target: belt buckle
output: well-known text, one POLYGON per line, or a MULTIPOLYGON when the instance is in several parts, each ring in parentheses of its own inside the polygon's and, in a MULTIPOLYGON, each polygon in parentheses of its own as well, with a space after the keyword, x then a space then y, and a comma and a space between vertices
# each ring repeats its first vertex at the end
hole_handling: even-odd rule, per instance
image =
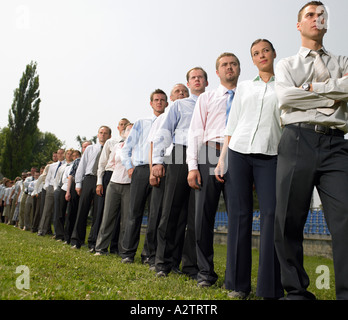
POLYGON ((325 126, 317 125, 315 125, 315 129, 314 127, 315 132, 322 134, 324 134, 324 135, 329 133, 329 128, 325 126))

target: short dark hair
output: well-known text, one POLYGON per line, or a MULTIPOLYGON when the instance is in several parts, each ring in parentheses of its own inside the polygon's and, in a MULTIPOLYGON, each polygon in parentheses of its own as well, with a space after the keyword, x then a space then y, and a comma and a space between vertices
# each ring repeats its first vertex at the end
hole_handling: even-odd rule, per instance
POLYGON ((156 94, 161 94, 165 95, 167 101, 167 96, 165 92, 164 91, 160 89, 157 89, 153 91, 150 96, 150 101, 153 101, 153 96, 156 94))
POLYGON ((300 22, 302 18, 302 14, 304 9, 307 7, 311 5, 318 6, 324 6, 324 4, 320 1, 311 1, 307 3, 299 10, 298 15, 298 22, 300 22))

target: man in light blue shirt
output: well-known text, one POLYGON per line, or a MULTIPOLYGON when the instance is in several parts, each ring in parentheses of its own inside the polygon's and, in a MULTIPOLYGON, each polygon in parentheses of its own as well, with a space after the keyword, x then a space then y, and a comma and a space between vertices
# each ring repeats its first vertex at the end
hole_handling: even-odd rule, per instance
MULTIPOLYGON (((122 259, 122 263, 133 263, 139 242, 141 224, 147 198, 150 195, 151 189, 149 182, 149 148, 148 137, 152 124, 160 114, 162 114, 168 105, 167 96, 161 89, 156 89, 150 96, 150 104, 153 110, 153 117, 139 120, 135 122, 129 135, 121 152, 121 160, 126 169, 131 180, 130 191, 130 200, 129 215, 126 222, 124 238, 122 244, 122 252, 120 252, 122 259)), ((142 254, 142 261, 147 263, 146 242, 142 254)))
POLYGON ((187 76, 188 86, 191 92, 191 96, 187 98, 175 101, 159 129, 153 141, 153 163, 152 174, 156 177, 161 178, 166 174, 165 189, 163 199, 163 207, 161 219, 158 228, 156 257, 155 264, 157 276, 166 276, 171 270, 173 266, 173 251, 175 247, 175 238, 178 227, 178 219, 183 210, 186 217, 187 223, 187 228, 186 237, 183 250, 182 263, 183 272, 194 278, 198 271, 195 246, 194 192, 187 183, 188 168, 186 162, 186 158, 187 136, 193 112, 198 96, 205 91, 208 84, 206 72, 201 68, 196 67, 188 71, 187 76), (170 161, 165 174, 164 160, 165 150, 169 147, 172 142, 174 145, 170 161))

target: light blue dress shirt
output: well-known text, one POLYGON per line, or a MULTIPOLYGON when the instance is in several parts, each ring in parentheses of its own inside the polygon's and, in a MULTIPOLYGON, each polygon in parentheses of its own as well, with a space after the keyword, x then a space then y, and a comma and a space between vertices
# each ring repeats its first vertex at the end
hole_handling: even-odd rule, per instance
POLYGON ((190 124, 193 112, 198 96, 194 95, 189 96, 191 97, 176 100, 171 107, 161 125, 157 131, 153 140, 153 164, 162 164, 164 161, 165 151, 172 143, 187 146, 188 131, 190 124))
POLYGON ((149 164, 149 150, 150 145, 148 142, 148 136, 150 132, 151 127, 153 123, 158 117, 154 116, 152 118, 148 118, 137 120, 134 124, 126 140, 121 152, 121 160, 126 169, 127 170, 140 165, 144 165, 149 164))

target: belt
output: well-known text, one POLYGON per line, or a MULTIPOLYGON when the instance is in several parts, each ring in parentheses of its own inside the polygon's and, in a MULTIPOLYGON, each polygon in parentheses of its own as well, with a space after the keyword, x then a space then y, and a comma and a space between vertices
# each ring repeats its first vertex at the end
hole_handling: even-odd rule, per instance
POLYGON ((319 134, 336 136, 340 137, 344 137, 344 133, 342 130, 338 129, 333 129, 327 126, 316 124, 306 123, 302 122, 300 123, 296 123, 290 124, 296 126, 303 128, 312 130, 319 134))
POLYGON ((214 148, 218 150, 221 150, 223 146, 223 144, 217 142, 207 141, 205 144, 209 147, 214 148))

